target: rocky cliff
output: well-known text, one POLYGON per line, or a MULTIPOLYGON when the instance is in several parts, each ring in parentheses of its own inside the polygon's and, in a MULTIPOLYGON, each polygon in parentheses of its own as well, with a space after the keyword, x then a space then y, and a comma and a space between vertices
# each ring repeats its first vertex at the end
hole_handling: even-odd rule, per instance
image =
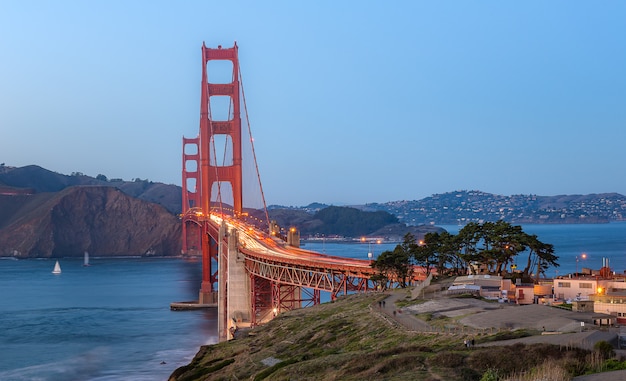
POLYGON ((181 224, 178 218, 161 206, 128 196, 118 189, 108 186, 70 186, 58 192, 26 195, 0 195, 0 256, 11 256, 19 258, 40 257, 61 257, 82 256, 86 250, 93 256, 114 256, 143 255, 166 256, 179 255, 181 248, 181 224))

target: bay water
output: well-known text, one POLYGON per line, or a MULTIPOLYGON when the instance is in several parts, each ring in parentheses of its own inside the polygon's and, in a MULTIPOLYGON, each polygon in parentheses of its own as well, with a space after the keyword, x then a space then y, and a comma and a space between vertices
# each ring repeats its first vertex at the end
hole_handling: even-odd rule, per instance
MULTIPOLYGON (((156 258, 92 258, 90 266, 84 267, 82 259, 59 259, 63 272, 58 275, 51 274, 55 260, 0 260, 0 380, 17 381, 95 380, 100 381, 127 380, 165 380, 177 367, 189 363, 201 345, 217 343, 217 318, 215 309, 191 311, 169 311, 170 302, 196 300, 201 278, 201 265, 199 261, 156 258)), ((626 268, 626 222, 591 225, 522 225, 524 232, 537 235, 542 242, 553 244, 561 267, 548 269, 548 277, 575 272, 578 258, 578 269, 585 267, 599 269, 603 258, 608 258, 612 269, 621 274, 626 268), (586 259, 581 259, 582 252, 586 254, 586 259)), ((375 257, 385 250, 392 250, 399 243, 341 243, 323 241, 305 243, 303 248, 327 254, 367 260, 370 250, 375 257)), ((451 233, 458 234, 459 226, 443 226, 451 233)))
MULTIPOLYGON (((537 224, 521 225, 523 232, 536 235, 541 242, 554 245, 555 253, 558 257, 559 267, 552 267, 545 272, 547 277, 558 276, 576 272, 577 266, 579 272, 584 268, 601 269, 604 257, 608 259, 610 267, 618 274, 623 274, 626 269, 626 222, 615 222, 606 224, 537 224), (584 253, 586 258, 581 258, 584 253)), ((384 251, 394 249, 398 242, 391 243, 387 242, 379 243, 357 242, 345 244, 337 244, 330 241, 308 241, 302 248, 328 254, 360 259, 368 259, 368 254, 371 250, 374 259, 384 251)), ((462 226, 452 225, 439 225, 453 235, 458 233, 462 226)), ((527 255, 521 253, 516 260, 519 268, 526 264, 527 255)))

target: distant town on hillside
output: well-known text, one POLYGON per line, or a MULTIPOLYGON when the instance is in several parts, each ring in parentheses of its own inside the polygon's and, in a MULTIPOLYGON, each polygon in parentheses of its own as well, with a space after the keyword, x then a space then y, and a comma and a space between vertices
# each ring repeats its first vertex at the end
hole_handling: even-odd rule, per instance
MULTIPOLYGON (((616 193, 591 194, 587 195, 565 195, 553 196, 521 195, 503 196, 475 190, 460 190, 431 196, 420 200, 404 201, 395 201, 384 203, 374 203, 363 205, 353 205, 352 207, 367 211, 385 211, 398 217, 399 221, 408 225, 464 225, 470 222, 479 222, 504 220, 513 224, 561 224, 584 223, 607 223, 613 221, 623 221, 626 214, 626 196, 616 193)), ((312 213, 329 205, 315 203, 308 206, 300 208, 312 213)))
POLYGON ((458 224, 463 225, 469 222, 478 222, 504 220, 514 224, 534 224, 551 223, 555 224, 576 223, 605 223, 613 221, 623 221, 626 214, 626 197, 620 194, 614 193, 579 195, 544 196, 532 195, 519 195, 505 196, 492 194, 479 191, 467 191, 463 190, 434 195, 430 197, 415 201, 399 201, 380 204, 367 204, 367 208, 373 210, 383 210, 395 215, 403 222, 409 224, 458 224))

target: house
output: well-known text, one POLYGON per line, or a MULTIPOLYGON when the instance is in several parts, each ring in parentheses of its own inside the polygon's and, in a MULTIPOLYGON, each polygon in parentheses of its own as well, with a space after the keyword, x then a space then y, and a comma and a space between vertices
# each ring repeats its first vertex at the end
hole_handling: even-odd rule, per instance
POLYGON ((554 297, 555 299, 564 300, 589 300, 589 296, 596 293, 598 286, 599 277, 583 275, 581 276, 573 277, 557 278, 553 280, 554 297))
POLYGON ((535 295, 543 295, 547 290, 550 294, 552 289, 551 284, 546 287, 545 285, 523 284, 518 280, 516 284, 512 283, 511 279, 504 279, 500 276, 482 274, 480 275, 470 275, 457 277, 448 289, 448 293, 471 293, 489 299, 521 304, 531 304, 536 303, 535 295), (535 290, 539 287, 538 291, 535 290))
POLYGON ((554 297, 563 300, 572 300, 573 310, 588 310, 592 309, 595 313, 603 315, 599 319, 594 319, 595 323, 600 325, 615 324, 626 324, 626 278, 623 276, 616 276, 606 272, 601 274, 590 272, 589 274, 573 277, 567 277, 554 279, 554 297))
POLYGON ((515 296, 515 302, 520 305, 533 304, 535 303, 535 295, 534 284, 525 284, 519 283, 514 285, 513 291, 515 296))
POLYGON ((614 316, 616 319, 616 323, 622 325, 626 325, 626 290, 607 291, 604 289, 600 288, 598 293, 590 296, 590 300, 594 302, 594 312, 606 314, 614 316))
POLYGON ((501 299, 501 295, 502 277, 485 274, 486 275, 474 275, 460 276, 455 279, 453 283, 448 289, 448 293, 472 293, 488 299, 501 299))

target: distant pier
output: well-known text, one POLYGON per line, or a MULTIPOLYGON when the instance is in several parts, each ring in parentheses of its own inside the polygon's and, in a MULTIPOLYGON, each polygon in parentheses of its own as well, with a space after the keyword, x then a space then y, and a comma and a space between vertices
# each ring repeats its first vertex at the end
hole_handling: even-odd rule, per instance
POLYGON ((203 304, 197 302, 199 301, 187 301, 185 302, 174 302, 170 304, 170 309, 173 311, 179 311, 192 310, 212 308, 217 308, 217 303, 203 304))

